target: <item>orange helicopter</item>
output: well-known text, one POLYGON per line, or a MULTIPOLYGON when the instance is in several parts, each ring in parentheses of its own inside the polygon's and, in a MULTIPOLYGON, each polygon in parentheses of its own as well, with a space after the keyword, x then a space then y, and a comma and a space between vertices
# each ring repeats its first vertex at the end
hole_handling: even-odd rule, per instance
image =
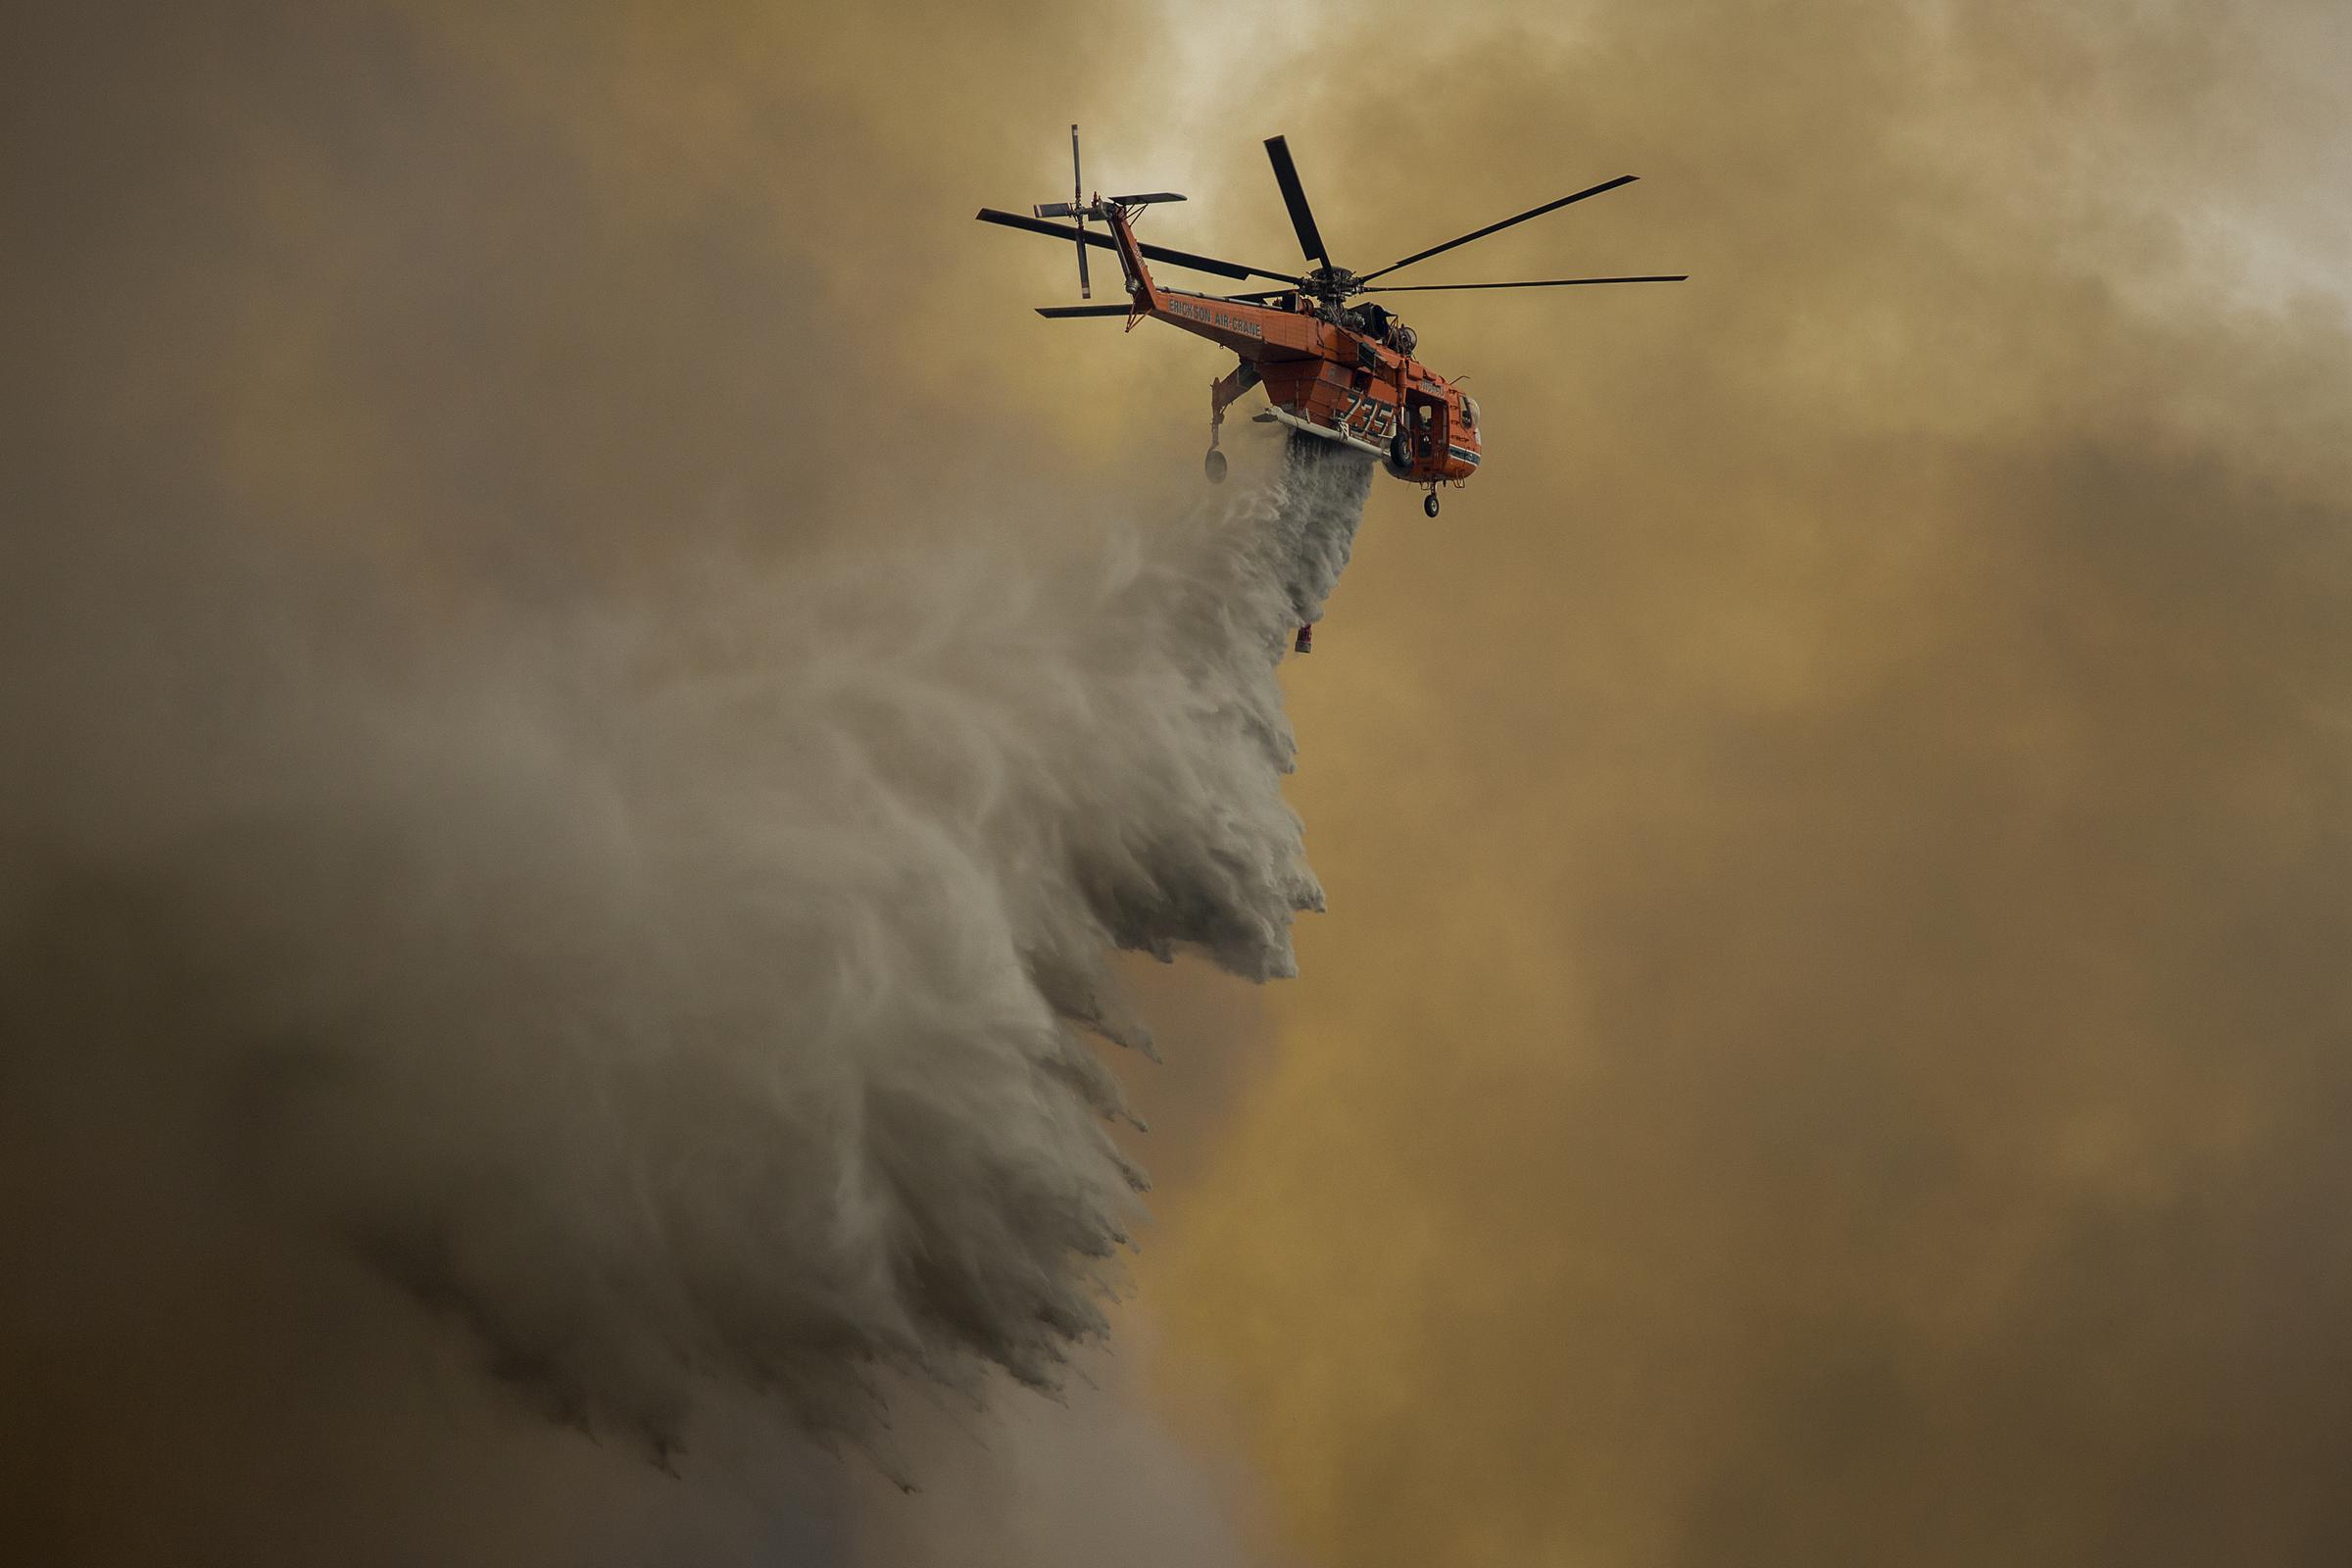
POLYGON ((984 207, 977 220, 1075 242, 1082 298, 1091 299, 1087 253, 1090 246, 1118 253, 1129 303, 1039 308, 1046 318, 1125 317, 1128 330, 1146 317, 1160 319, 1235 350, 1241 363, 1211 387, 1211 438, 1203 466, 1211 482, 1224 479, 1227 464, 1217 442, 1227 408, 1256 384, 1264 384, 1270 407, 1253 416, 1379 458, 1393 476, 1428 488, 1423 511, 1439 514, 1438 486, 1465 484, 1483 461, 1478 402, 1416 359, 1416 332, 1380 304, 1348 305, 1363 294, 1683 281, 1688 274, 1562 278, 1524 281, 1374 286, 1373 280, 1538 217, 1635 181, 1623 174, 1359 274, 1332 264, 1283 136, 1263 143, 1304 256, 1317 266, 1300 275, 1139 242, 1132 225, 1146 206, 1186 200, 1171 191, 1083 199, 1077 125, 1072 125, 1073 196, 1070 202, 1037 205, 1031 218, 984 207), (1240 280, 1272 279, 1284 287, 1222 297, 1156 284, 1146 261, 1240 280), (1105 225, 1107 235, 1087 229, 1090 220, 1105 225))

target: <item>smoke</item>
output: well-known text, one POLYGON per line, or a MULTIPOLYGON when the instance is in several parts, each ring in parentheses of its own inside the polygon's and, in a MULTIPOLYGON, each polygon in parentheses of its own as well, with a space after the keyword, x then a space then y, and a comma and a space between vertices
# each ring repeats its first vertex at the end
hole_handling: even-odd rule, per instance
POLYGON ((1111 1559, 1158 1568, 1269 1561, 1250 1544, 1261 1522, 1250 1517, 1252 1494, 1240 1456, 1177 1442, 1156 1413, 1163 1405, 1134 1386, 1153 1352, 1147 1287, 1135 1308, 1118 1312, 1113 1348, 1075 1355, 1069 1380, 1053 1399, 1004 1398, 979 1411, 913 1397, 895 1400, 894 1440, 925 1482, 918 1494, 880 1497, 856 1513, 854 1560, 880 1568, 1019 1568, 1041 1562, 1075 1564, 1111 1559))
MULTIPOLYGON (((2229 17, 2184 4, 1603 4, 1547 17, 1508 4, 1455 7, 1414 70, 1452 98, 1378 158, 1349 157, 1383 67, 1272 48, 1203 123, 1272 93, 1339 260, 1379 263, 1621 172, 1642 182, 1430 262, 1414 282, 1690 271, 1667 288, 1402 295, 1430 364, 1468 374, 1494 429, 1479 478, 1430 526, 1373 512, 1345 604, 1370 654, 1312 665, 1315 761, 1297 789, 1341 921, 1301 933, 1302 979, 1277 997, 1286 1049, 1204 1177, 1174 1197, 1150 1287, 1196 1380, 1220 1363, 1300 1550, 1359 1565, 2329 1564, 2352 1560, 2347 1404, 2352 983, 2352 342, 2342 269, 2352 122, 2345 7, 2285 1, 2229 17)), ((1403 9, 1349 18, 1369 37, 1403 9)))
MULTIPOLYGON (((1019 251, 972 243, 971 205, 1015 178, 1000 70, 1068 30, 1061 16, 816 17, 757 7, 130 6, 104 21, 20 8, 6 17, 0 301, 11 325, 0 564, 0 1540, 41 1559, 446 1562, 844 1559, 903 1501, 876 1472, 973 1499, 985 1463, 904 1426, 985 1399, 1021 1444, 1066 1449, 1054 1407, 1008 1386, 1062 1384, 1073 1346, 1101 1335, 1142 1209, 1121 1105, 1116 1042, 1148 1043, 1104 955, 1200 953, 1247 983, 1291 969, 1290 920, 1319 898, 1279 782, 1292 751, 1272 669, 1294 622, 1327 594, 1346 518, 1287 480, 1196 513, 1136 473, 1198 477, 1136 441, 1159 411, 1059 378, 1159 370, 1081 346, 1045 371, 1019 251), (904 94, 959 130, 905 143, 904 94)), ((1070 1431, 1105 1431, 1095 1518, 1116 1518, 1120 1494, 1201 1498, 1120 1367, 1070 1431)), ((1253 1001, 1190 1005, 1198 963, 1151 991, 1163 1035, 1218 1057, 1260 1031, 1253 1001)))
MULTIPOLYGON (((1303 465, 1151 538, 1110 518, 1097 548, 1069 553, 1003 540, 822 561, 785 580, 708 578, 690 602, 495 621, 414 658, 366 668, 330 645, 286 667, 239 646, 159 647, 143 673, 177 667, 181 710, 164 732, 104 712, 44 736, 27 721, 46 692, 37 676, 12 692, 8 895, 0 908, 10 1127, 21 1135, 113 1090, 166 1107, 217 1168, 195 1174, 306 1246, 340 1249, 468 1333, 485 1366, 545 1414, 671 1465, 707 1395, 760 1401, 805 1434, 851 1441, 910 1481, 875 1418, 882 1378, 909 1370, 977 1397, 990 1368, 1048 1389, 1073 1342, 1100 1336, 1145 1178, 1106 1135, 1124 1101, 1088 1038, 1150 1049, 1105 965, 1111 951, 1195 952, 1252 981, 1293 973, 1291 917, 1322 902, 1278 785, 1294 751, 1273 672, 1291 623, 1318 611, 1363 495, 1362 464, 1303 465)), ((231 606, 257 609, 279 584, 210 574, 231 606)))

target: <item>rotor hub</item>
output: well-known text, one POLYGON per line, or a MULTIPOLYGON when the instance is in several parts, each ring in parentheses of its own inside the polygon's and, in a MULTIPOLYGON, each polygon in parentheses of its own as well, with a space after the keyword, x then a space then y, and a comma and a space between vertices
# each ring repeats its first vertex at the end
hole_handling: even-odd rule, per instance
POLYGON ((1336 306, 1360 291, 1359 276, 1347 269, 1335 267, 1321 267, 1306 274, 1301 280, 1301 291, 1314 298, 1336 306))

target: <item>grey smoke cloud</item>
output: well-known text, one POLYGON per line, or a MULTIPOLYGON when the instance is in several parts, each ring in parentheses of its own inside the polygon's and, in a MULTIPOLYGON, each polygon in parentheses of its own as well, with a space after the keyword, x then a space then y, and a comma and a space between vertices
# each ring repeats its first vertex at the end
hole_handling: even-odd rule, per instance
MULTIPOLYGON (((882 119, 830 99, 822 36, 767 49, 754 18, 642 28, 624 6, 533 14, 357 4, 11 16, 4 172, 21 241, 0 262, 17 359, 0 407, 11 441, 0 563, 0 939, 6 987, 0 1132, 10 1286, 0 1303, 0 1529, 13 1549, 54 1560, 453 1561, 840 1560, 860 1549, 858 1471, 808 1448, 816 1433, 899 1475, 971 1459, 888 1436, 873 1394, 939 1383, 971 1397, 1058 1377, 1068 1341, 1098 1333, 1138 1174, 1104 1132, 1121 1095, 1090 1035, 1145 1039, 1102 968, 1105 949, 1198 950, 1250 979, 1288 971, 1290 917, 1319 898, 1278 783, 1291 752, 1271 666, 1289 626, 1329 591, 1363 486, 1346 467, 1306 513, 1241 490, 1202 514, 1064 463, 1073 431, 1026 425, 925 374, 967 354, 939 299, 936 262, 878 225, 807 226, 868 175, 894 212, 968 227, 968 171, 910 168, 882 119)), ((1172 1453, 1133 1407, 1091 1419, 1172 1453)), ((951 101, 970 59, 928 63, 951 101)))
MULTIPOLYGON (((1321 902, 1278 784, 1292 748, 1272 671, 1290 625, 1320 601, 1367 477, 1353 462, 1300 470, 1148 544, 1129 530, 1075 558, 974 545, 810 565, 788 581, 712 582, 685 604, 495 624, 388 670, 361 670, 325 647, 291 670, 236 646, 160 649, 215 707, 161 736, 104 717, 12 769, 7 1009, 21 1123, 96 1093, 158 1102, 211 1146, 219 1180, 302 1239, 343 1249, 471 1334, 491 1370, 546 1415, 670 1464, 709 1395, 753 1396, 802 1432, 853 1442, 895 1475, 905 1466, 875 1425, 876 1374, 902 1367, 978 1395, 986 1368, 1050 1387, 1072 1341, 1097 1336, 1144 1179, 1105 1133, 1123 1098, 1083 1033, 1148 1045, 1104 966, 1112 950, 1199 951, 1248 979, 1291 972, 1290 918, 1321 902)), ((264 587, 213 568, 210 591, 257 607, 264 587)))

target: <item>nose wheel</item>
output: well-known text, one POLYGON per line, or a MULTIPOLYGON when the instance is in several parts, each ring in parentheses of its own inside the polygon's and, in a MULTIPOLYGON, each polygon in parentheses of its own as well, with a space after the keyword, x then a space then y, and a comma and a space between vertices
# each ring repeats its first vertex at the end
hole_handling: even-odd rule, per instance
POLYGON ((1439 515, 1441 510, 1439 498, 1434 486, 1424 499, 1423 509, 1426 515, 1433 518, 1439 515))
POLYGON ((1212 448, 1205 455, 1203 466, 1204 475, 1210 483, 1222 483, 1226 476, 1228 467, 1226 456, 1219 450, 1212 448))

